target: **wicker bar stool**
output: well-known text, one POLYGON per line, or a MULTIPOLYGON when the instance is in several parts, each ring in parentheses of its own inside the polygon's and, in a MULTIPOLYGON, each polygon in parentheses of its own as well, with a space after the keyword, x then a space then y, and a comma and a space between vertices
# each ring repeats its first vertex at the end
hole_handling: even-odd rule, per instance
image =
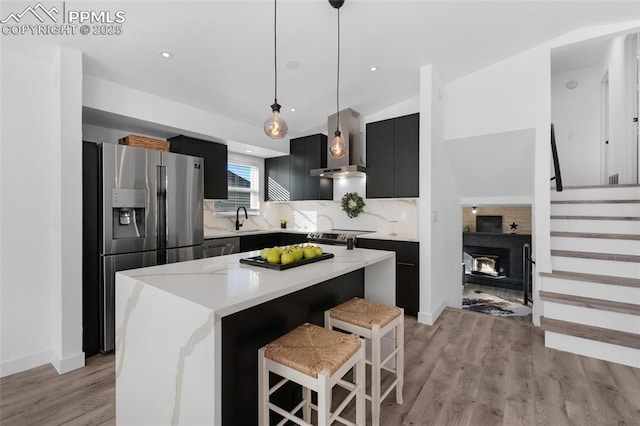
POLYGON ((259 426, 269 425, 270 411, 274 411, 285 418, 278 424, 284 424, 288 420, 300 425, 311 425, 311 409, 317 410, 318 425, 328 425, 337 420, 344 424, 351 425, 355 424, 339 416, 344 409, 355 396, 356 402, 356 425, 365 426, 365 346, 363 340, 354 335, 333 331, 311 324, 304 324, 259 349, 258 355, 259 369, 258 389, 259 397, 259 426), (269 401, 270 396, 289 381, 295 382, 303 387, 303 400, 289 412, 269 401), (334 412, 330 412, 332 401, 332 389, 336 384, 350 391, 334 412), (269 375, 270 371, 283 378, 274 387, 269 387, 269 375), (353 368, 353 383, 342 378, 353 368), (317 392, 317 405, 312 404, 311 391, 317 392), (302 418, 295 415, 302 413, 302 418))
POLYGON ((325 312, 325 327, 329 329, 335 328, 349 332, 371 340, 371 360, 367 359, 365 363, 371 365, 371 394, 366 394, 366 399, 371 400, 372 412, 372 424, 376 426, 380 424, 380 404, 395 387, 396 403, 401 405, 403 401, 404 365, 404 309, 380 304, 359 298, 354 298, 325 312), (385 391, 381 393, 381 370, 389 371, 396 377, 385 391), (384 341, 389 342, 390 353, 381 361, 381 348, 384 341), (395 368, 388 366, 391 360, 395 360, 395 368), (386 337, 392 331, 392 338, 386 337))

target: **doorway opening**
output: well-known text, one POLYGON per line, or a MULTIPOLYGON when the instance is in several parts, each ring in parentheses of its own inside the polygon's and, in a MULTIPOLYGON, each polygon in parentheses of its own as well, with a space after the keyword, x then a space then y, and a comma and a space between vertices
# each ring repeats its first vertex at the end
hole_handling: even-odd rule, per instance
POLYGON ((468 206, 463 208, 462 216, 463 220, 463 271, 464 269, 462 305, 464 309, 507 318, 532 322, 532 280, 530 264, 531 250, 531 206, 468 206))

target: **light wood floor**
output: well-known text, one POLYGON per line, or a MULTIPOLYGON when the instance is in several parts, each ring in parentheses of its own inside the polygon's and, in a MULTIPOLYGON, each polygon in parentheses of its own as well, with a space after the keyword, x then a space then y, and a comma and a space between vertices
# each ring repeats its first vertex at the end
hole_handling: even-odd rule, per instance
MULTIPOLYGON (((414 318, 407 317, 405 325, 405 350, 406 368, 403 406, 396 405, 393 393, 383 403, 381 425, 520 425, 529 424, 552 425, 640 425, 640 370, 545 348, 543 332, 529 324, 456 309, 447 308, 434 326, 419 325, 414 318)), ((0 425, 86 425, 115 424, 114 356, 96 356, 87 360, 87 367, 59 377, 49 365, 0 379, 0 425)))

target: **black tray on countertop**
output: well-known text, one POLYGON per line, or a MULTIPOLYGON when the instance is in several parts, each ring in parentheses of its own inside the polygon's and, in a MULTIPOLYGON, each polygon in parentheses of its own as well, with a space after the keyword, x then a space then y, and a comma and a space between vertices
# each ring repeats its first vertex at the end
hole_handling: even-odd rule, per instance
POLYGON ((316 262, 332 258, 335 256, 331 253, 324 253, 320 256, 309 259, 302 259, 286 265, 278 264, 272 264, 261 258, 261 256, 257 256, 246 258, 241 258, 239 263, 255 266, 262 267, 266 268, 280 271, 316 262))

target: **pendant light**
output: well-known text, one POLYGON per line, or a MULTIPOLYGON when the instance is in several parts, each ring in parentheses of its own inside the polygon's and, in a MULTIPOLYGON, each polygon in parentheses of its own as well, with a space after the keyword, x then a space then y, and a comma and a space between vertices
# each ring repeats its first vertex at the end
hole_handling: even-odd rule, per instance
POLYGON ((344 156, 346 151, 344 141, 340 130, 339 99, 340 64, 340 8, 344 4, 344 0, 329 0, 330 5, 336 9, 337 9, 337 66, 336 95, 337 125, 334 137, 329 146, 329 152, 332 157, 336 158, 340 158, 344 156))
POLYGON ((271 106, 272 112, 272 116, 265 121, 264 128, 265 133, 272 139, 280 139, 287 135, 288 126, 285 120, 280 117, 280 113, 281 105, 278 104, 277 99, 277 0, 274 0, 274 90, 274 102, 271 106))

